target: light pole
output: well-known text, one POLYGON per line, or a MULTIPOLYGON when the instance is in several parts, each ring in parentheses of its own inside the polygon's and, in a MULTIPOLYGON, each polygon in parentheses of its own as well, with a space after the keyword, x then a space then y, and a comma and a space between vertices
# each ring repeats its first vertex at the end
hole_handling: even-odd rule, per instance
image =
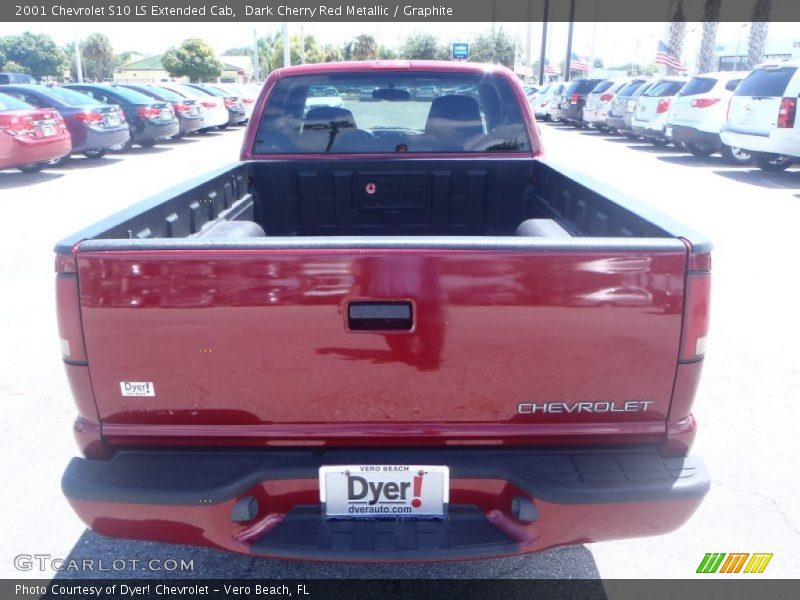
POLYGON ((740 70, 741 63, 740 50, 741 43, 745 28, 749 27, 750 23, 745 23, 740 26, 739 34, 737 39, 736 56, 736 60, 734 71, 740 70))
POLYGON ((544 84, 545 69, 545 65, 547 58, 547 30, 548 22, 549 0, 544 0, 544 4, 542 24, 542 39, 540 55, 539 71, 538 76, 540 85, 544 84))
POLYGON ((290 52, 289 29, 289 25, 288 22, 283 22, 283 55, 284 67, 287 67, 291 65, 290 52))
POLYGON ((81 56, 80 47, 80 40, 77 33, 77 29, 75 24, 73 22, 73 30, 74 48, 76 64, 76 71, 79 84, 83 82, 83 72, 81 56))
POLYGON ((565 72, 565 82, 570 82, 570 72, 572 49, 572 42, 575 12, 575 0, 570 0, 570 8, 568 29, 568 33, 566 57, 564 70, 565 72))
POLYGON ((253 30, 253 71, 254 79, 258 82, 261 78, 260 73, 260 64, 258 44, 257 31, 255 27, 253 30))

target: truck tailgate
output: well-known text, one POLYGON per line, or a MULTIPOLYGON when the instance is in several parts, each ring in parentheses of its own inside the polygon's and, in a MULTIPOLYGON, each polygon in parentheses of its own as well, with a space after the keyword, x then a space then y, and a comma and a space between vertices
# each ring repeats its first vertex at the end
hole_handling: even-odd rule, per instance
POLYGON ((106 438, 123 444, 135 439, 169 437, 238 439, 245 443, 344 443, 369 433, 369 443, 388 443, 387 438, 430 440, 548 440, 624 434, 651 438, 662 434, 671 396, 679 348, 686 251, 680 240, 666 239, 656 249, 505 249, 277 247, 127 250, 91 250, 92 242, 82 245, 77 255, 85 345, 95 398, 106 438), (356 322, 350 302, 368 306, 409 306, 412 323, 393 329, 382 320, 356 322))

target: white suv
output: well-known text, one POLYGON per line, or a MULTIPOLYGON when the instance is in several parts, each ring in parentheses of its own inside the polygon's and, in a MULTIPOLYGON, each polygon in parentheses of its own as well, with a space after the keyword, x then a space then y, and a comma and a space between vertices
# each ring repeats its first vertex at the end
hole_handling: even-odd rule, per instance
POLYGON ((537 119, 550 120, 550 115, 549 110, 550 106, 550 102, 560 84, 552 83, 548 83, 544 87, 528 97, 529 104, 537 119))
POLYGON ((719 134, 726 121, 726 115, 729 103, 737 86, 747 73, 733 72, 720 72, 718 73, 706 73, 693 77, 689 82, 677 95, 672 104, 667 123, 666 135, 685 147, 694 156, 705 157, 719 151, 728 162, 735 164, 748 164, 751 159, 749 152, 744 149, 723 144, 719 134))
POLYGON ((800 120, 797 116, 800 91, 800 59, 759 65, 738 85, 730 103, 727 122, 721 133, 723 143, 751 151, 755 162, 760 168, 770 171, 780 171, 786 169, 794 162, 800 162, 800 120))
POLYGON ((669 110, 674 97, 687 83, 689 79, 678 77, 663 77, 639 97, 631 123, 633 132, 637 135, 646 139, 658 146, 666 146, 671 141, 666 132, 666 125, 669 110))

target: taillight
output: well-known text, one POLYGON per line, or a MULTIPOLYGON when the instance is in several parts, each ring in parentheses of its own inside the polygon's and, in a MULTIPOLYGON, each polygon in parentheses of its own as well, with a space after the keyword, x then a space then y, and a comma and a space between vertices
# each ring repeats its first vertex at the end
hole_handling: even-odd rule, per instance
POLYGON ((697 108, 704 108, 709 107, 719 102, 721 100, 718 98, 702 98, 696 99, 691 101, 691 106, 697 108))
POLYGON ((160 110, 155 107, 149 106, 147 107, 139 107, 137 111, 139 116, 145 118, 160 117, 160 110))
POLYGON ((681 361, 693 361, 702 358, 705 352, 706 340, 709 326, 711 273, 707 271, 689 271, 687 277, 684 302, 683 331, 681 344, 680 357, 681 361))
POLYGON ((602 102, 607 102, 612 100, 615 94, 611 93, 605 93, 600 96, 599 101, 602 102))
POLYGON ((200 103, 204 108, 211 109, 216 108, 217 105, 213 102, 207 101, 201 101, 200 103))
POLYGON ((573 94, 572 95, 570 101, 571 104, 578 104, 578 103, 580 99, 580 94, 576 93, 575 93, 573 94))
POLYGON ((232 108, 236 107, 238 103, 236 99, 234 98, 224 98, 224 103, 227 108, 232 108))
POLYGON ((76 119, 87 125, 92 125, 103 122, 104 117, 101 113, 95 112, 81 112, 75 114, 76 119))
POLYGON ((255 101, 253 99, 249 98, 243 98, 242 101, 245 104, 251 104, 255 101))
POLYGON ((797 98, 783 97, 781 103, 779 110, 777 125, 778 128, 794 128, 797 106, 797 98))
POLYGON ((62 272, 57 274, 56 283, 57 317, 62 357, 71 362, 85 362, 86 358, 81 321, 77 273, 71 272, 62 272))
POLYGON ((664 113, 668 111, 671 103, 671 98, 663 98, 659 100, 656 110, 656 113, 664 113))
POLYGON ((176 113, 183 113, 190 112, 191 109, 189 105, 182 103, 173 103, 173 108, 176 113))
POLYGON ((4 131, 11 136, 15 136, 30 135, 34 133, 34 127, 33 118, 30 116, 6 115, 0 115, 0 130, 4 131))

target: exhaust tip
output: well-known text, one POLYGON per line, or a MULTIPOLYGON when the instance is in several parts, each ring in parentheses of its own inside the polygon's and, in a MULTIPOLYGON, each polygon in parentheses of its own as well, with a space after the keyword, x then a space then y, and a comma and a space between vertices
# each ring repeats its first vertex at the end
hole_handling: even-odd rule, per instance
POLYGON ((233 508, 231 515, 231 521, 238 523, 242 523, 250 521, 254 519, 258 513, 258 502, 254 496, 246 496, 237 501, 233 508))
POLYGON ((518 520, 524 522, 535 522, 538 518, 538 510, 530 500, 519 496, 514 496, 512 500, 511 511, 513 516, 518 520))

